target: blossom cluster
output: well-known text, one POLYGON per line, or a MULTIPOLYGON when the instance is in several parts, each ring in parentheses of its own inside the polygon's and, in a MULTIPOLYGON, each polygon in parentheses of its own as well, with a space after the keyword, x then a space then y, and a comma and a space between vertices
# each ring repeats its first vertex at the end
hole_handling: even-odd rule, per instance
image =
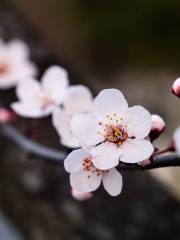
MULTIPOLYGON (((0 60, 0 89, 7 89, 16 86, 17 101, 11 104, 11 108, 17 115, 27 118, 42 118, 52 115, 52 124, 56 130, 60 140, 61 144, 69 148, 74 149, 66 158, 64 162, 65 169, 70 175, 70 182, 72 189, 72 195, 79 200, 87 199, 91 197, 90 193, 94 191, 102 184, 107 192, 112 196, 116 196, 120 194, 122 189, 122 176, 118 170, 119 166, 124 163, 133 164, 140 164, 150 159, 154 152, 153 140, 157 138, 163 131, 165 127, 165 122, 159 115, 151 115, 143 106, 137 106, 129 107, 127 102, 121 91, 117 89, 103 89, 94 99, 90 90, 85 85, 70 85, 67 71, 63 68, 59 66, 52 66, 47 69, 42 77, 41 81, 37 80, 37 67, 30 60, 30 55, 29 48, 21 40, 14 40, 8 43, 4 43, 0 40, 0 53, 3 57, 0 60)), ((178 128, 174 135, 176 149, 180 153, 180 128, 178 128)), ((173 93, 179 96, 179 79, 174 84, 172 89, 173 93)))

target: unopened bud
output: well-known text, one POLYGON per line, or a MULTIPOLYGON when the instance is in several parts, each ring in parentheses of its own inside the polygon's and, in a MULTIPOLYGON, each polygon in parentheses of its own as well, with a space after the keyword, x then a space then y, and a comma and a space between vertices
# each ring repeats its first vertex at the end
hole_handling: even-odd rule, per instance
POLYGON ((74 199, 78 200, 79 201, 86 201, 90 199, 91 197, 92 199, 93 194, 89 192, 84 193, 76 191, 75 189, 71 189, 71 193, 74 199))
POLYGON ((4 108, 0 108, 0 124, 3 124, 9 122, 14 122, 16 119, 16 114, 15 114, 10 110, 8 110, 4 108))
POLYGON ((153 141, 159 137, 160 135, 164 130, 166 125, 164 121, 159 115, 153 114, 152 117, 152 125, 151 130, 149 136, 151 141, 153 141))
POLYGON ((180 78, 178 78, 178 80, 177 78, 173 84, 172 89, 172 93, 178 97, 180 98, 180 78))
POLYGON ((180 154, 180 127, 179 127, 175 130, 173 138, 174 147, 177 153, 180 154))

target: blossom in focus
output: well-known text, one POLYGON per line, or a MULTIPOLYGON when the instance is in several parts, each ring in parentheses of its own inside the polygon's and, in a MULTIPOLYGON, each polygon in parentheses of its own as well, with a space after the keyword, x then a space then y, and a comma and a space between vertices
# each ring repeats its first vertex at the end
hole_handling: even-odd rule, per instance
POLYGON ((116 196, 120 194, 122 189, 122 177, 120 173, 114 168, 106 170, 101 170, 96 168, 93 164, 93 157, 86 151, 82 149, 78 149, 71 152, 67 157, 64 162, 65 170, 70 173, 70 183, 72 188, 79 192, 84 193, 95 191, 100 185, 102 181, 102 183, 106 191, 112 196, 116 196))
POLYGON ((82 193, 84 192, 79 192, 74 189, 71 189, 71 193, 74 199, 75 199, 79 201, 86 201, 90 199, 91 197, 92 199, 93 194, 90 192, 86 192, 82 193))
POLYGON ((165 129, 166 125, 164 121, 159 115, 153 114, 152 115, 152 125, 151 130, 149 136, 151 140, 152 141, 158 138, 160 135, 165 129))
POLYGON ((119 90, 113 89, 107 89, 102 91, 101 91, 94 101, 91 113, 85 114, 75 114, 72 119, 71 124, 71 129, 74 136, 77 137, 82 146, 88 147, 92 157, 92 162, 95 167, 102 170, 106 170, 114 167, 118 165, 120 161, 127 163, 136 163, 148 159, 154 151, 153 145, 149 141, 145 139, 149 134, 152 124, 151 114, 141 106, 128 107, 128 105, 123 95, 119 90))
POLYGON ((80 85, 76 85, 78 86, 73 86, 69 87, 65 96, 63 103, 63 107, 56 107, 53 112, 53 116, 52 121, 55 128, 60 136, 60 140, 62 144, 66 146, 71 148, 75 148, 79 147, 79 142, 77 138, 73 136, 70 127, 71 117, 72 119, 73 114, 78 113, 82 113, 89 112, 92 106, 92 95, 90 91, 87 87, 80 85))
POLYGON ((37 69, 35 65, 30 60, 30 51, 28 47, 23 41, 19 40, 13 40, 7 43, 4 43, 1 39, 0 42, 0 89, 8 89, 12 87, 17 86, 16 85, 20 79, 28 77, 34 77, 37 73, 37 69))
POLYGON ((180 78, 178 78, 178 80, 177 78, 173 84, 172 89, 172 93, 178 97, 180 97, 180 78))
POLYGON ((62 68, 58 66, 53 66, 47 69, 42 78, 41 83, 37 80, 33 78, 28 78, 19 82, 17 86, 16 93, 19 100, 11 105, 12 109, 18 114, 23 117, 38 118, 47 116, 53 112, 54 107, 62 103, 64 99, 66 92, 68 84, 68 76, 66 71, 62 68))
POLYGON ((174 141, 175 149, 179 155, 180 153, 180 127, 179 127, 175 130, 174 135, 174 141))

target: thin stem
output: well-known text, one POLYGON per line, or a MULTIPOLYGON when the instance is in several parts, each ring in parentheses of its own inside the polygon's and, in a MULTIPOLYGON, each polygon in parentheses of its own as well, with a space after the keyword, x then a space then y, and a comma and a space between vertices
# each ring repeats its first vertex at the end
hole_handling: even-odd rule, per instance
MULTIPOLYGON (((11 141, 23 150, 31 154, 41 157, 46 160, 50 160, 53 163, 58 164, 62 164, 64 160, 67 155, 67 152, 60 151, 40 144, 35 142, 34 141, 27 138, 14 127, 6 124, 7 125, 1 125, 0 128, 0 135, 11 141)), ((144 166, 141 166, 137 164, 131 164, 123 163, 121 162, 118 168, 121 170, 147 170, 165 167, 179 167, 180 165, 180 156, 175 154, 161 155, 157 154, 159 155, 154 155, 152 161, 148 164, 144 166)))
POLYGON ((155 156, 169 152, 174 152, 175 150, 173 145, 171 144, 173 143, 169 144, 170 145, 166 147, 166 148, 159 151, 159 150, 154 153, 154 157, 155 156))

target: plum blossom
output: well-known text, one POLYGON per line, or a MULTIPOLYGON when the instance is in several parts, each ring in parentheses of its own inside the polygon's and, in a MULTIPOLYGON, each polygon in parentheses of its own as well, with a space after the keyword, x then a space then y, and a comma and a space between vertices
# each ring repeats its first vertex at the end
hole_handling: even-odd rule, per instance
POLYGON ((50 66, 45 72, 42 78, 41 84, 38 80, 32 78, 28 78, 19 82, 17 86, 16 93, 19 100, 11 105, 12 109, 18 114, 23 117, 38 118, 47 116, 53 112, 55 106, 59 105, 63 102, 66 92, 68 84, 68 76, 66 71, 62 68, 58 66, 50 66))
POLYGON ((53 116, 52 121, 54 126, 58 133, 59 134, 61 143, 66 146, 72 148, 76 148, 80 146, 77 138, 73 136, 70 127, 71 117, 72 119, 73 114, 78 113, 85 113, 90 111, 92 104, 92 95, 90 91, 87 87, 80 85, 76 85, 78 86, 72 86, 68 88, 63 104, 63 107, 56 107, 53 112, 53 116))
POLYGON ((179 127, 175 130, 174 135, 174 141, 175 149, 180 156, 180 127, 179 127))
POLYGON ((122 177, 120 173, 114 168, 106 170, 101 170, 96 168, 93 163, 93 157, 87 151, 82 149, 77 149, 79 150, 73 150, 67 157, 64 162, 65 170, 70 173, 70 183, 72 188, 79 192, 84 193, 92 192, 96 190, 100 185, 102 181, 102 183, 106 191, 112 196, 116 196, 120 194, 122 189, 122 177))
POLYGON ((118 165, 120 161, 127 163, 136 163, 148 159, 154 151, 153 145, 149 141, 145 139, 148 135, 151 129, 152 121, 150 113, 141 106, 128 107, 128 105, 122 93, 116 89, 105 89, 99 93, 99 95, 95 98, 91 112, 87 114, 75 114, 72 119, 71 124, 71 129, 74 136, 77 137, 81 145, 89 148, 89 151, 92 156, 92 162, 95 167, 102 170, 113 168, 118 165))
POLYGON ((178 80, 177 78, 173 84, 172 89, 172 93, 178 97, 180 97, 180 78, 178 78, 178 80))
POLYGON ((13 40, 7 43, 4 43, 1 39, 0 42, 0 89, 8 89, 14 87, 18 82, 21 78, 32 77, 34 77, 37 73, 37 69, 35 65, 30 60, 30 51, 27 45, 22 41, 17 39, 18 40, 13 40))

